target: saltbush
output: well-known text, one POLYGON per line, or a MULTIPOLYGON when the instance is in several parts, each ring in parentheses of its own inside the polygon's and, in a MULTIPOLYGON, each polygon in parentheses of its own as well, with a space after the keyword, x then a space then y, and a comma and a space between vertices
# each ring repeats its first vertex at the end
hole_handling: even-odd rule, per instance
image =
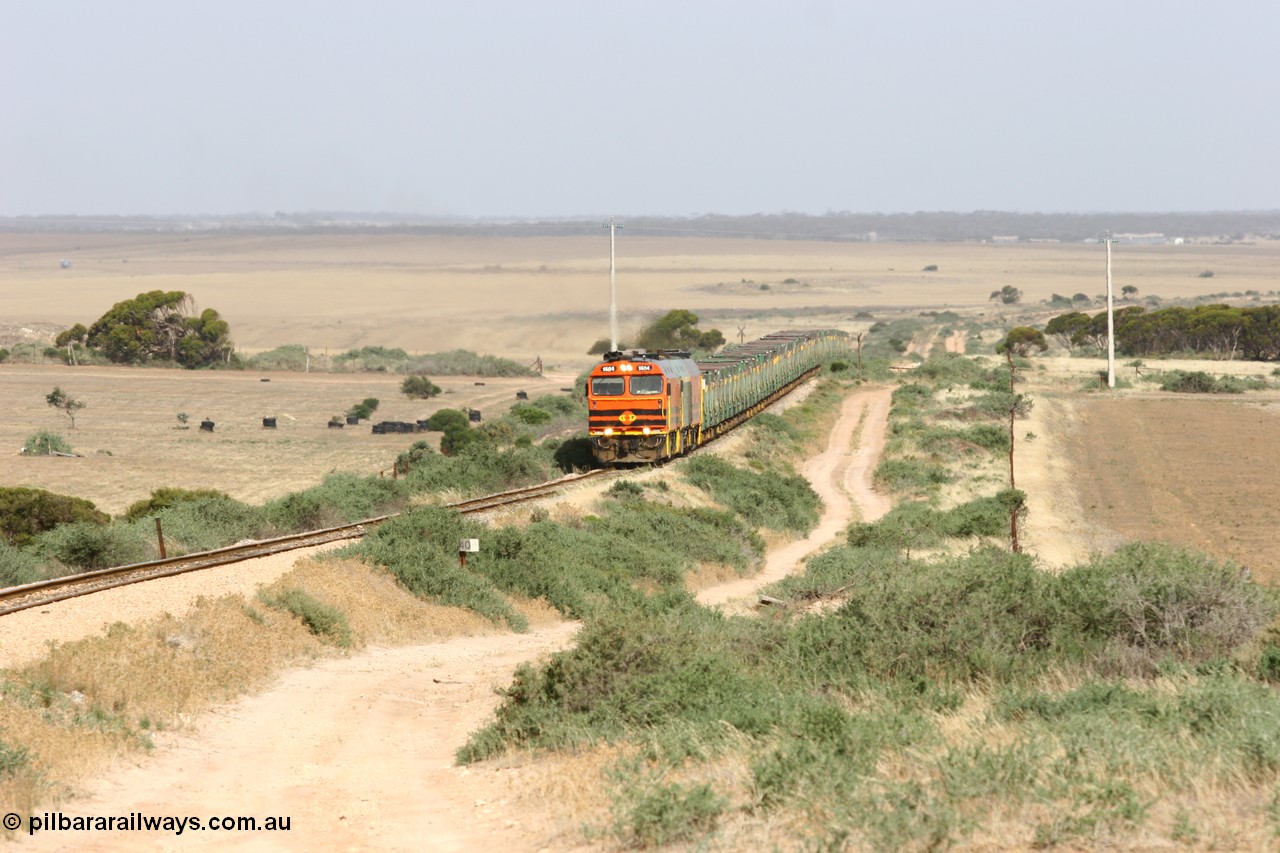
POLYGON ((25 439, 21 451, 22 455, 37 456, 47 456, 55 453, 70 454, 74 452, 71 446, 64 437, 57 433, 46 430, 40 430, 25 439))
POLYGON ((364 477, 349 473, 329 474, 320 485, 270 501, 264 507, 267 519, 277 529, 288 532, 326 528, 399 511, 407 505, 409 490, 404 481, 370 476, 364 477))
POLYGON ((16 586, 42 580, 45 576, 43 563, 29 550, 12 546, 0 538, 0 587, 16 586))
POLYGON ((31 546, 36 554, 47 559, 53 559, 70 568, 85 571, 138 563, 150 558, 150 541, 133 527, 87 522, 72 522, 41 534, 34 541, 31 546))
MULTIPOLYGON (((275 533, 263 507, 246 504, 224 495, 179 501, 161 509, 154 516, 160 520, 170 553, 203 551, 228 546, 243 540, 266 538, 275 533)), ((149 523, 143 520, 140 524, 142 535, 149 535, 149 523)))
POLYGON ((936 463, 925 460, 910 458, 890 458, 882 461, 877 467, 874 473, 875 481, 892 491, 902 493, 923 493, 951 480, 951 476, 944 467, 936 463))
POLYGON ((713 456, 696 456, 686 462, 685 473, 691 483, 707 492, 718 502, 732 509, 754 526, 805 533, 816 526, 821 502, 806 479, 793 473, 756 472, 734 466, 721 458, 713 456))
POLYGON ((305 591, 295 588, 288 588, 275 595, 260 594, 260 598, 266 605, 289 613, 299 618, 314 636, 343 648, 350 647, 352 643, 351 631, 345 614, 337 608, 326 604, 305 591))

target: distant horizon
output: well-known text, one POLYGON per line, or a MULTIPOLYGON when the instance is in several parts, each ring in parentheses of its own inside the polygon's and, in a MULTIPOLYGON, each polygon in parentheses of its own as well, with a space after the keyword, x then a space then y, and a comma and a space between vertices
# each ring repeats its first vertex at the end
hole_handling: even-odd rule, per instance
POLYGON ((1024 210, 1005 208, 886 210, 846 210, 817 213, 792 210, 757 211, 750 213, 727 213, 712 211, 689 213, 603 213, 563 214, 483 214, 477 215, 417 213, 393 210, 319 208, 275 211, 249 210, 221 213, 193 212, 144 213, 66 212, 0 214, 0 220, 19 219, 264 219, 346 217, 396 218, 450 222, 542 222, 549 221, 569 223, 614 219, 694 219, 705 218, 746 219, 760 217, 834 218, 839 217, 898 217, 923 215, 974 216, 994 214, 1016 216, 1202 216, 1217 215, 1280 215, 1280 206, 1268 208, 1136 209, 1058 210, 1046 209, 1024 210))

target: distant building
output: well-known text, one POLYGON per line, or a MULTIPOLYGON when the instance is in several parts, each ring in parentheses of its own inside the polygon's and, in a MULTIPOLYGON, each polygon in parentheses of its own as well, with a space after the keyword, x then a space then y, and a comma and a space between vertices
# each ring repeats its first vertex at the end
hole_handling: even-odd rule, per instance
POLYGON ((1015 243, 1019 242, 1019 237, 1016 235, 996 235, 991 238, 992 243, 1015 243))
POLYGON ((1141 234, 1133 233, 1120 233, 1113 235, 1114 242, 1125 244, 1158 245, 1162 245, 1168 242, 1163 233, 1145 233, 1141 234))

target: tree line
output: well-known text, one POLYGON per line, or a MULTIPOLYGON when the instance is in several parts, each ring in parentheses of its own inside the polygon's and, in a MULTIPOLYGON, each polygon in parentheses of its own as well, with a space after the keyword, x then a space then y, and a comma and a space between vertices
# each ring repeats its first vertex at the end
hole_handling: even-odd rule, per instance
MULTIPOLYGON (((1207 355, 1220 359, 1242 358, 1246 360, 1271 361, 1280 359, 1280 305, 1249 307, 1234 307, 1224 304, 1211 304, 1192 307, 1173 307, 1150 311, 1140 306, 1128 306, 1114 312, 1116 351, 1133 356, 1151 356, 1185 352, 1207 355)), ((1107 313, 1103 311, 1091 316, 1082 312, 1071 312, 1054 317, 1045 327, 1045 331, 1071 352, 1080 347, 1105 348, 1107 343, 1107 313)))

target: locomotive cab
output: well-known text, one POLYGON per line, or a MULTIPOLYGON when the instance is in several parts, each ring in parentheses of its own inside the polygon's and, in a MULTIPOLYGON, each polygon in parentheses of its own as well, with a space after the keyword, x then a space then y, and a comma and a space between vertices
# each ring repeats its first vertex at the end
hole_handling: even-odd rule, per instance
POLYGON ((595 457, 600 464, 653 463, 677 454, 696 444, 701 418, 701 399, 700 372, 688 353, 664 351, 657 353, 606 353, 604 361, 593 369, 588 382, 589 433, 595 457))

